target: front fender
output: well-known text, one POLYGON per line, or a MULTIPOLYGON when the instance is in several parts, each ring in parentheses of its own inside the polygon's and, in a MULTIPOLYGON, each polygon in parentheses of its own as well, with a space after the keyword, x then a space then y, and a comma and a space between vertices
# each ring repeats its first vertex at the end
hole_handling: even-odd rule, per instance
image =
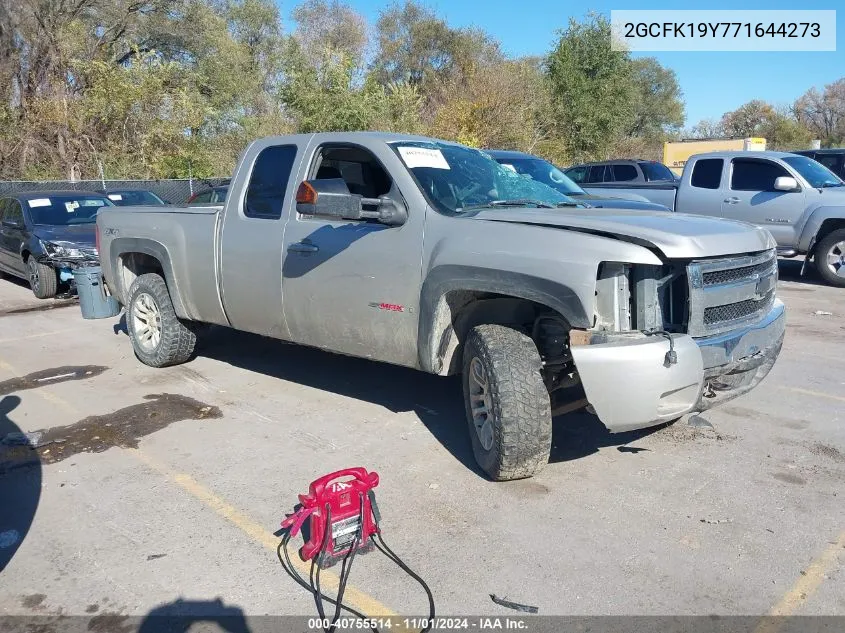
POLYGON ((800 252, 804 253, 808 252, 823 223, 827 220, 834 219, 845 219, 845 207, 841 206, 819 206, 810 212, 809 217, 805 220, 798 243, 798 248, 800 252))
POLYGON ((561 314, 573 327, 584 328, 591 327, 592 323, 578 294, 564 284, 551 280, 516 272, 489 269, 465 265, 440 265, 430 271, 422 287, 421 295, 418 340, 418 354, 420 366, 424 371, 439 373, 442 369, 439 362, 441 348, 444 344, 442 333, 451 327, 451 323, 443 324, 438 315, 438 309, 447 294, 454 291, 487 292, 531 301, 545 305, 561 314))

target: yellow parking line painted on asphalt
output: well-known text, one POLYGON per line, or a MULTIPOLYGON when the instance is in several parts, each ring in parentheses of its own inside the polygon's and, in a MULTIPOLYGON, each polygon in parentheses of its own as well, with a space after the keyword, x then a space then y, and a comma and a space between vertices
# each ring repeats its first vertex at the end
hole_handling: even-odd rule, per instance
MULTIPOLYGON (((209 490, 188 474, 178 473, 139 450, 130 450, 129 453, 137 456, 140 461, 180 487, 220 516, 234 525, 256 542, 275 553, 280 539, 266 529, 260 524, 209 490)), ((369 616, 393 616, 397 614, 379 601, 351 585, 347 584, 344 596, 345 603, 369 616)), ((78 414, 78 410, 65 400, 42 389, 34 389, 34 393, 51 403, 78 414)), ((339 585, 338 575, 324 569, 321 573, 321 586, 331 592, 336 592, 339 585)), ((296 555, 290 558, 301 574, 309 575, 310 563, 303 562, 296 555)), ((16 376, 21 375, 18 369, 0 358, 0 368, 16 376)))
POLYGON ((793 392, 811 396, 829 399, 838 401, 845 402, 845 397, 839 396, 817 391, 795 387, 790 387, 788 386, 784 388, 793 392))
MULTIPOLYGON (((200 501, 218 515, 234 525, 256 542, 275 553, 277 549, 280 539, 254 520, 205 487, 188 474, 178 473, 141 451, 132 451, 144 464, 178 485, 196 499, 200 501)), ((374 598, 347 583, 344 596, 345 603, 369 616, 392 616, 397 614, 374 598)), ((322 570, 321 575, 321 586, 332 592, 336 592, 339 584, 339 577, 330 571, 322 570)), ((308 575, 311 564, 302 561, 295 555, 290 558, 301 574, 308 575)))
POLYGON ((834 542, 830 543, 826 549, 804 570, 791 588, 770 611, 767 619, 763 620, 753 633, 775 633, 780 627, 780 621, 773 617, 793 615, 820 586, 828 573, 845 551, 845 531, 842 531, 834 542))

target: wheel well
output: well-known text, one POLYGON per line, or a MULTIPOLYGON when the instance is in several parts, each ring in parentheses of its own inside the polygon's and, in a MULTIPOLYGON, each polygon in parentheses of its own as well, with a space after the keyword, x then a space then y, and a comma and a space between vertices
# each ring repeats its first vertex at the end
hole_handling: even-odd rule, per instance
POLYGON ((562 315, 543 304, 515 296, 480 291, 456 290, 444 294, 438 302, 434 313, 433 336, 433 365, 442 376, 460 373, 463 343, 468 333, 473 327, 484 324, 502 325, 514 328, 534 338, 543 357, 548 353, 555 356, 555 351, 544 349, 542 337, 538 336, 536 326, 541 317, 555 319, 568 333, 569 325, 562 315))
POLYGON ((148 254, 136 252, 121 253, 118 259, 118 269, 115 276, 119 278, 124 291, 125 298, 128 300, 128 293, 131 286, 135 279, 139 276, 148 273, 156 273, 164 278, 164 273, 162 264, 158 259, 148 254))
POLYGON ((845 228, 845 219, 832 218, 824 220, 816 235, 815 243, 816 245, 828 235, 835 230, 845 228))

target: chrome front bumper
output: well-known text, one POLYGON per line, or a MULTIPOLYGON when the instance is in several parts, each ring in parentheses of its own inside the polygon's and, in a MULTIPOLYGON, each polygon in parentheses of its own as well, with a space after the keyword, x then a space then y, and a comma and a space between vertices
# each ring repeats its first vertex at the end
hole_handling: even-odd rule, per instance
POLYGON ((785 330, 784 305, 777 299, 770 311, 758 322, 718 336, 696 339, 684 334, 671 335, 678 362, 670 365, 665 358, 671 346, 665 337, 635 333, 612 334, 601 344, 571 346, 572 355, 588 400, 600 419, 611 432, 618 432, 648 427, 675 419, 689 412, 705 410, 745 393, 756 386, 768 373, 780 352, 785 330))

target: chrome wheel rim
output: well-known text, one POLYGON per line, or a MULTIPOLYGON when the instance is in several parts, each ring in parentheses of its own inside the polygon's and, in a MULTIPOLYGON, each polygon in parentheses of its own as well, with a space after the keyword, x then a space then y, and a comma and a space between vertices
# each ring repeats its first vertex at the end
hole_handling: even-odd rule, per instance
POLYGON ((827 264, 830 271, 837 276, 845 278, 845 241, 841 241, 832 245, 827 254, 827 264))
POLYGON ((138 344, 144 351, 151 352, 157 348, 161 339, 161 316, 159 308, 153 297, 146 293, 141 293, 134 299, 132 313, 133 327, 138 344))
POLYGON ((488 451, 493 447, 494 439, 493 423, 491 417, 492 409, 488 376, 486 371, 481 361, 476 357, 471 360, 468 378, 470 405, 473 424, 481 446, 488 451))
POLYGON ((37 293, 39 290, 40 284, 40 280, 37 263, 31 258, 28 263, 29 275, 29 280, 32 290, 37 293))

